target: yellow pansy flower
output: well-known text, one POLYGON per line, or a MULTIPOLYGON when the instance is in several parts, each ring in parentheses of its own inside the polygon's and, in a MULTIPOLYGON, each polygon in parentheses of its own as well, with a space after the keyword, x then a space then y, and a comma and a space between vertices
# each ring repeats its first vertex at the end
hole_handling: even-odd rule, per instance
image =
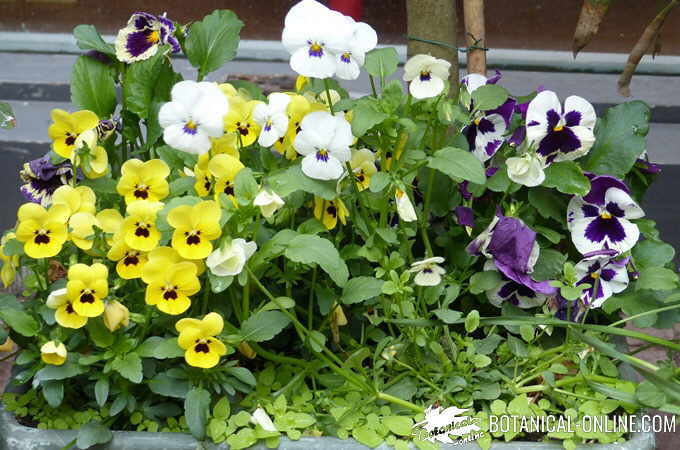
POLYGON ((130 159, 123 164, 121 168, 121 177, 118 183, 117 188, 118 193, 125 198, 127 204, 140 200, 145 200, 156 202, 166 198, 169 192, 169 187, 167 179, 171 171, 165 162, 159 159, 154 159, 144 162, 137 159, 130 159))
POLYGON ((16 238, 15 233, 9 232, 4 235, 0 241, 0 259, 2 262, 2 267, 0 270, 0 278, 5 288, 9 287, 14 282, 16 271, 19 266, 19 255, 13 255, 9 256, 4 253, 4 245, 10 240, 16 238))
POLYGON ((58 343, 54 341, 49 341, 41 347, 41 360, 47 364, 59 366, 63 364, 66 360, 68 353, 66 347, 62 342, 58 343))
POLYGON ((52 150, 63 158, 71 159, 76 148, 76 139, 85 131, 94 129, 100 121, 94 112, 87 110, 78 111, 71 114, 61 109, 52 109, 51 116, 53 122, 48 129, 48 134, 52 141, 52 150))
POLYGON ((190 318, 181 319, 176 324, 176 328, 179 333, 178 344, 181 348, 185 350, 185 361, 190 365, 194 367, 205 368, 211 368, 215 366, 219 363, 220 357, 226 354, 226 347, 220 340, 215 337, 221 333, 224 326, 222 316, 212 311, 201 320, 190 318))
POLYGON ((128 216, 123 220, 122 230, 125 242, 130 248, 144 252, 150 251, 158 245, 161 235, 156 226, 156 216, 158 211, 163 208, 164 204, 160 202, 140 201, 131 202, 127 207, 127 212, 128 216))
POLYGON ((83 131, 77 138, 74 145, 74 151, 70 158, 75 167, 80 167, 86 177, 92 179, 104 176, 108 171, 108 155, 104 147, 98 145, 98 135, 95 129, 83 131), (87 147, 87 153, 81 150, 87 147), (81 158, 84 153, 86 156, 84 160, 81 158))
POLYGON ((66 288, 68 298, 72 303, 72 308, 78 315, 88 317, 97 317, 103 313, 105 306, 103 300, 108 294, 108 271, 107 267, 100 263, 95 263, 90 266, 80 263, 69 267, 68 274, 68 280, 66 288))
POLYGON ((375 165, 375 155, 371 150, 363 148, 365 149, 356 150, 352 152, 352 156, 350 161, 350 165, 353 170, 358 190, 362 191, 369 187, 371 176, 377 172, 377 169, 375 165))
POLYGON ((221 211, 219 204, 211 200, 200 202, 193 206, 181 205, 171 210, 167 217, 168 224, 175 228, 172 238, 171 244, 184 259, 204 259, 212 252, 213 248, 211 241, 219 237, 221 233, 220 221, 221 211))
POLYGON ((245 167, 238 159, 226 154, 220 154, 213 157, 208 164, 208 170, 215 179, 215 198, 219 201, 219 193, 224 192, 232 201, 235 207, 237 203, 234 193, 234 180, 239 171, 245 167))
POLYGON ((225 96, 226 97, 228 98, 239 95, 237 90, 236 89, 232 84, 228 83, 222 83, 218 85, 219 88, 225 96))
POLYGON ((333 229, 337 224, 338 218, 344 226, 346 223, 346 217, 350 215, 344 204, 339 198, 332 200, 327 200, 315 196, 314 203, 314 214, 317 219, 322 222, 326 229, 329 230, 333 229))
POLYGON ((90 188, 86 186, 80 186, 75 188, 68 185, 65 185, 58 188, 54 193, 52 199, 53 204, 62 204, 68 207, 70 211, 69 225, 71 229, 70 236, 75 245, 82 249, 87 250, 92 249, 93 241, 91 238, 94 234, 94 226, 99 227, 99 223, 94 215, 96 198, 94 191, 90 188))
POLYGON ((132 279, 141 277, 143 266, 148 260, 145 252, 134 249, 127 245, 123 236, 121 233, 115 233, 111 247, 107 254, 108 259, 117 262, 116 271, 119 276, 124 279, 132 279))
POLYGON ((306 97, 302 95, 291 94, 291 100, 287 108, 287 113, 289 120, 288 129, 285 136, 274 143, 274 149, 290 160, 296 159, 297 153, 294 147, 294 141, 297 135, 300 131, 300 125, 305 115, 311 112, 324 110, 328 109, 323 104, 316 102, 312 102, 306 97))
POLYGON ((210 152, 199 155, 197 163, 194 167, 193 174, 196 180, 194 186, 195 191, 198 196, 203 197, 210 195, 212 192, 212 188, 214 185, 214 178, 207 168, 210 160, 210 152))
POLYGON ((104 324, 109 331, 113 332, 120 328, 129 325, 129 309, 115 299, 106 303, 103 319, 104 324))
POLYGON ((68 236, 67 225, 69 214, 69 208, 61 204, 53 205, 47 210, 38 204, 32 203, 26 203, 19 208, 18 215, 19 224, 16 231, 16 238, 24 244, 24 251, 29 257, 36 258, 52 257, 59 253, 68 236))
POLYGON ((229 103, 229 110, 227 114, 224 118, 224 131, 227 133, 232 133, 236 134, 242 147, 246 147, 255 142, 259 134, 260 128, 253 118, 253 112, 256 105, 261 102, 253 100, 248 101, 239 95, 228 97, 229 103))
POLYGON ((55 321, 61 326, 66 328, 79 329, 86 325, 88 317, 79 315, 73 308, 73 303, 69 298, 66 287, 51 292, 47 298, 46 305, 50 308, 55 309, 55 321))
POLYGON ((99 223, 100 228, 106 233, 106 241, 109 246, 112 246, 114 242, 114 235, 122 232, 122 228, 124 220, 118 209, 105 209, 97 213, 96 217, 99 223))
POLYGON ((14 341, 9 337, 7 337, 4 343, 0 345, 0 352, 11 352, 14 348, 14 341))
POLYGON ((147 284, 145 295, 145 302, 150 305, 154 305, 161 311, 167 314, 174 315, 182 314, 190 307, 191 301, 189 297, 200 291, 201 287, 197 275, 196 265, 191 262, 186 261, 174 263, 161 256, 150 258, 142 270, 142 278, 147 284))
POLYGON ((240 158, 238 147, 238 138, 237 134, 233 133, 228 133, 218 138, 211 138, 212 145, 210 153, 213 155, 225 153, 238 159, 240 158))

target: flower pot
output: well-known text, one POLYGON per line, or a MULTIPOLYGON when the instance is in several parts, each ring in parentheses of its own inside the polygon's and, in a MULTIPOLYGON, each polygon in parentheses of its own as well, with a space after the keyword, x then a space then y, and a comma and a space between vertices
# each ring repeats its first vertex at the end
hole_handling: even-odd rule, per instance
MULTIPOLYGON (((76 438, 78 432, 74 430, 43 430, 29 427, 19 424, 14 416, 0 407, 0 450, 59 450, 76 438)), ((112 441, 98 448, 113 450, 143 449, 148 450, 183 450, 197 448, 204 448, 201 443, 188 434, 183 433, 114 431, 112 441)), ((344 449, 355 450, 369 448, 353 440, 343 440, 331 437, 304 437, 297 441, 282 439, 280 449, 285 450, 315 450, 344 449)), ((651 450, 655 448, 655 438, 652 432, 633 433, 631 439, 621 444, 595 445, 576 447, 603 450, 651 450)), ((520 442, 494 443, 491 450, 524 450, 528 449, 543 450, 559 450, 563 448, 560 444, 554 443, 520 442)), ((461 445, 442 445, 441 449, 475 450, 479 448, 475 443, 461 445)), ((220 445, 207 445, 208 449, 229 449, 225 443, 220 445)), ((265 446, 260 444, 251 448, 265 450, 265 446)), ((384 444, 377 448, 386 450, 392 448, 384 444)))

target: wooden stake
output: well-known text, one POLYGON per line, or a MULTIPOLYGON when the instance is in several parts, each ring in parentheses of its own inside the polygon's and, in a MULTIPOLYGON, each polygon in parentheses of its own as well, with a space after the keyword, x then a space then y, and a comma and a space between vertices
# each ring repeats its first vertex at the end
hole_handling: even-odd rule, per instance
MULTIPOLYGON (((485 32, 484 7, 484 0, 464 0, 464 18, 466 33, 466 41, 468 48, 474 45, 486 47, 485 32)), ((467 57, 467 72, 480 74, 486 76, 486 50, 474 49, 468 52, 467 57)))

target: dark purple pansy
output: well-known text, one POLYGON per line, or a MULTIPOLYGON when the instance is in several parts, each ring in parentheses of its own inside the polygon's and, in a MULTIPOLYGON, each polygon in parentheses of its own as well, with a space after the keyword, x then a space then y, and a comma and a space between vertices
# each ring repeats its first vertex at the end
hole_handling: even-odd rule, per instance
POLYGON ((630 258, 614 259, 609 255, 595 254, 591 254, 576 264, 575 268, 578 280, 577 285, 589 284, 591 286, 584 291, 581 299, 584 305, 592 308, 601 306, 604 302, 614 294, 625 290, 629 282, 626 266, 630 258))
MULTIPOLYGON (((487 297, 492 304, 498 307, 502 307, 503 303, 507 302, 519 308, 530 308, 542 305, 547 300, 547 296, 538 292, 524 284, 512 280, 501 274, 501 280, 496 286, 486 291, 487 297)), ((493 261, 489 260, 484 266, 484 271, 497 270, 493 261)))
POLYGON ((475 223, 474 218, 474 213, 472 208, 461 206, 457 206, 454 210, 458 224, 469 227, 473 228, 475 223))
POLYGON ((171 46, 171 52, 176 53, 180 51, 180 46, 178 41, 174 36, 175 27, 173 22, 164 16, 157 16, 144 12, 136 12, 131 16, 127 26, 119 31, 115 44, 116 48, 116 54, 119 60, 127 63, 146 59, 152 56, 156 51, 158 46, 167 44, 171 46))
POLYGON ((25 183, 20 188, 20 192, 28 201, 40 204, 46 208, 51 202, 52 195, 56 189, 63 185, 68 184, 73 175, 72 165, 69 161, 65 161, 59 164, 53 164, 50 159, 50 155, 48 154, 24 164, 23 168, 20 172, 20 178, 25 183))
POLYGON ((559 294, 550 301, 550 307, 552 311, 554 311, 556 319, 575 322, 580 322, 582 316, 585 310, 579 301, 568 301, 559 294), (570 318, 567 318, 568 314, 570 318))

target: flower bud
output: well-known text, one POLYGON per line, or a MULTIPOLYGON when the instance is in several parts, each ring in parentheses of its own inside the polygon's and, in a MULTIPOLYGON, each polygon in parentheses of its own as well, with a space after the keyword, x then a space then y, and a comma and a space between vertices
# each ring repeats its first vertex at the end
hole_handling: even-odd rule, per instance
POLYGON ((129 311, 124 305, 117 301, 113 300, 108 302, 105 308, 103 315, 104 324, 112 333, 122 326, 127 326, 129 323, 129 311))
POLYGON ((60 342, 59 344, 55 341, 50 341, 41 346, 41 357, 42 361, 48 364, 59 366, 63 364, 66 360, 68 352, 64 344, 60 342))
POLYGON ((10 337, 7 337, 6 341, 1 345, 0 346, 0 352, 10 352, 12 351, 14 347, 14 343, 10 337))

